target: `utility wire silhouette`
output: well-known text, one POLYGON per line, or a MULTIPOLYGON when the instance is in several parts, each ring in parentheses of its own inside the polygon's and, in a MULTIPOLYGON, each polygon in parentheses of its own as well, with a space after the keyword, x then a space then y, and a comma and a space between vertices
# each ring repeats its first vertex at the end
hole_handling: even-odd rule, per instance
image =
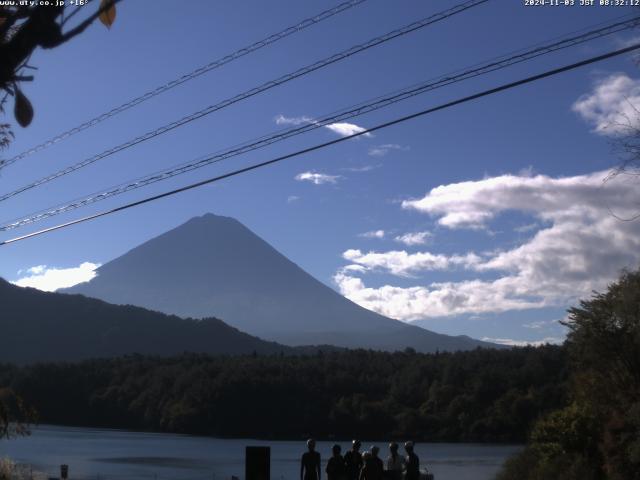
POLYGON ((151 139, 217 111, 317 70, 389 41, 443 20, 489 1, 490 0, 469 0, 446 10, 369 40, 363 44, 354 46, 346 50, 304 67, 254 88, 193 113, 173 122, 146 133, 131 140, 88 158, 64 169, 23 186, 13 191, 0 196, 0 201, 4 201, 28 190, 32 189, 56 179, 69 174, 119 152, 151 139))
POLYGON ((144 176, 63 204, 10 221, 0 227, 0 231, 6 231, 86 206, 161 181, 268 146, 277 142, 338 122, 378 110, 427 92, 527 61, 553 52, 580 44, 634 27, 640 24, 640 16, 638 16, 548 44, 539 44, 535 48, 520 51, 514 55, 501 57, 467 70, 458 71, 404 89, 320 118, 311 120, 305 125, 281 131, 249 141, 204 157, 144 176))
POLYGON ((547 71, 461 98, 380 124, 353 134, 309 147, 256 164, 239 169, 185 186, 107 210, 24 235, 0 242, 0 246, 6 245, 88 221, 119 212, 203 186, 274 164, 337 144, 383 129, 442 110, 543 79, 640 49, 640 42, 630 46, 547 71))
MULTIPOLYGON (((96 125, 152 98, 168 91, 180 85, 269 45, 332 17, 366 1, 367 0, 349 0, 309 18, 261 40, 202 66, 169 82, 128 101, 112 109, 59 134, 7 160, 0 160, 0 169, 12 164, 61 141, 96 125)), ((78 8, 71 15, 82 9, 78 8)))

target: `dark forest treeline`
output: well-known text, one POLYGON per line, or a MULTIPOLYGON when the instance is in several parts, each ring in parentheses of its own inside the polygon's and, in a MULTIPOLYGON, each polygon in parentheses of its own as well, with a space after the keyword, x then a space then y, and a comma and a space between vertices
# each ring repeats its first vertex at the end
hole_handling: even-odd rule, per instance
POLYGON ((0 384, 10 387, 39 412, 40 422, 84 426, 95 426, 227 436, 245 436, 271 438, 296 438, 305 436, 382 438, 397 437, 436 441, 477 441, 520 442, 525 440, 532 424, 540 416, 565 404, 566 397, 566 352, 561 346, 506 350, 479 349, 467 352, 432 354, 418 354, 412 351, 389 353, 366 351, 335 352, 308 356, 253 356, 231 357, 188 354, 170 358, 131 356, 69 364, 44 364, 20 367, 0 364, 0 384))

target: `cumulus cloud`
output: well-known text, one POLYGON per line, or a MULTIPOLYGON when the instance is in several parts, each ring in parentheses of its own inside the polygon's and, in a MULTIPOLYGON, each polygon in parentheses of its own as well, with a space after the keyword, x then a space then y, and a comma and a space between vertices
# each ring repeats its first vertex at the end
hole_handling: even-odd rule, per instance
POLYGON ((375 238, 380 239, 384 238, 386 233, 384 230, 373 230, 375 231, 370 231, 362 233, 357 236, 359 236, 363 238, 367 238, 371 239, 375 238))
POLYGON ((409 147, 404 146, 397 144, 381 144, 383 145, 372 146, 368 151, 368 155, 376 157, 380 157, 385 156, 392 150, 401 151, 408 151, 409 147))
POLYGON ((77 284, 89 281, 96 276, 95 270, 101 265, 89 262, 84 262, 79 267, 65 268, 50 268, 45 265, 41 265, 29 268, 25 271, 18 272, 18 274, 27 273, 27 275, 11 283, 21 287, 30 287, 45 291, 51 292, 63 288, 71 287, 77 284))
POLYGON ((398 236, 396 236, 394 240, 400 243, 402 243, 408 246, 423 245, 427 243, 433 236, 432 232, 425 231, 420 232, 416 232, 408 233, 398 236))
POLYGON ((544 221, 551 222, 569 218, 592 220, 605 217, 612 220, 607 207, 615 210, 621 216, 627 214, 631 216, 637 211, 639 204, 637 184, 618 182, 603 183, 609 172, 598 172, 587 175, 555 178, 544 175, 529 176, 525 175, 505 175, 487 178, 477 181, 469 181, 440 186, 432 189, 422 198, 402 201, 403 209, 411 209, 437 217, 440 225, 451 228, 483 228, 499 214, 508 210, 529 213, 544 221))
POLYGON ((600 80, 591 92, 582 96, 573 104, 572 109, 593 126, 595 132, 602 135, 615 135, 627 132, 629 128, 638 126, 638 110, 640 106, 640 80, 631 78, 623 73, 617 73, 600 80))
MULTIPOLYGON (((338 122, 322 126, 341 136, 347 136, 362 132, 366 130, 365 128, 352 123, 344 122, 338 122)), ((308 116, 288 117, 280 114, 273 118, 278 125, 288 125, 297 126, 305 124, 318 124, 318 121, 308 116)), ((364 137, 373 137, 373 135, 365 132, 364 137)))
POLYGON ((481 261, 480 257, 474 254, 458 255, 449 256, 440 254, 434 254, 427 252, 409 253, 405 251, 371 252, 365 253, 356 249, 351 249, 343 252, 343 258, 353 263, 364 267, 369 270, 384 270, 392 274, 400 276, 408 276, 415 272, 433 270, 443 270, 460 266, 465 267, 469 267, 479 263, 481 261))
POLYGON ((386 316, 400 320, 408 321, 431 317, 443 317, 473 312, 478 313, 501 312, 512 310, 523 310, 542 307, 542 302, 515 297, 513 289, 507 282, 489 282, 477 280, 458 282, 434 283, 428 286, 401 287, 387 285, 377 288, 366 287, 362 279, 354 275, 365 273, 352 270, 340 270, 334 276, 334 280, 342 294, 357 304, 386 316))
MULTIPOLYGON (((362 127, 355 124, 344 122, 328 124, 324 127, 343 137, 348 136, 365 131, 366 129, 362 127)), ((374 136, 370 133, 366 133, 362 136, 369 137, 374 136)))
POLYGON ((485 278, 402 288, 388 285, 378 288, 368 288, 355 271, 339 271, 334 278, 341 292, 356 303, 389 316, 404 320, 461 314, 473 314, 545 307, 566 307, 590 295, 593 290, 603 290, 625 267, 636 268, 640 263, 640 222, 623 222, 612 216, 610 209, 622 216, 632 216, 640 207, 640 188, 636 182, 615 181, 602 184, 606 171, 558 179, 546 176, 507 175, 440 186, 429 191, 424 197, 403 202, 403 207, 434 216, 440 225, 451 229, 470 228, 483 228, 500 214, 507 211, 516 211, 531 215, 541 227, 533 236, 512 247, 487 253, 450 256, 433 253, 409 254, 402 252, 363 253, 358 250, 348 250, 345 259, 366 268, 365 275, 379 269, 402 276, 430 270, 462 267, 485 278), (486 281, 487 274, 496 278, 486 281))
POLYGON ((334 184, 343 177, 336 175, 331 175, 319 173, 311 172, 304 172, 295 176, 295 180, 300 181, 307 181, 311 182, 316 185, 320 185, 329 183, 334 184))

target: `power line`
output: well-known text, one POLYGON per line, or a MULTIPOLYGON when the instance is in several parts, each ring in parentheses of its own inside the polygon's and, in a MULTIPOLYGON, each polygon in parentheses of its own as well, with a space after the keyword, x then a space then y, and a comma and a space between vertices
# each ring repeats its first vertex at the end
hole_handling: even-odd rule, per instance
POLYGON ((427 92, 481 75, 489 73, 563 49, 640 25, 640 17, 634 17, 549 44, 541 44, 529 50, 522 50, 514 55, 501 57, 471 69, 458 71, 398 91, 318 119, 310 120, 308 124, 251 140, 222 151, 199 158, 193 161, 147 175, 66 203, 8 222, 0 227, 0 231, 7 231, 89 205, 161 181, 268 146, 280 141, 338 122, 378 110, 427 92))
POLYGON ((0 246, 16 242, 112 214, 206 185, 277 163, 340 143, 386 128, 442 110, 533 82, 562 73, 640 49, 640 42, 636 44, 558 68, 550 70, 455 100, 386 122, 350 135, 319 144, 262 162, 182 187, 114 208, 18 237, 0 242, 0 246))
POLYGON ((136 138, 81 161, 71 166, 0 196, 0 201, 4 201, 24 192, 76 171, 107 157, 165 133, 241 101, 327 66, 386 42, 446 19, 474 7, 485 3, 490 0, 469 0, 458 5, 372 39, 362 44, 354 46, 346 50, 304 67, 254 88, 193 113, 173 122, 146 133, 136 138))
MULTIPOLYGON (((367 0, 350 0, 334 7, 269 36, 261 40, 202 66, 169 82, 130 100, 112 109, 55 136, 7 160, 0 160, 0 169, 16 162, 100 123, 148 100, 191 80, 285 38, 332 17, 362 3, 367 0)), ((72 15, 80 10, 78 8, 72 15)))

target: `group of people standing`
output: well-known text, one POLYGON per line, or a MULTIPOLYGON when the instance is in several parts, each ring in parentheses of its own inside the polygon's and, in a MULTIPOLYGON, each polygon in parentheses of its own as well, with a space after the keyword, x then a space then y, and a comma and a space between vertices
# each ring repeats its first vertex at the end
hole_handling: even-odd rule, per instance
MULTIPOLYGON (((404 447, 407 456, 399 455, 399 445, 394 442, 389 445, 389 455, 385 463, 379 456, 379 448, 374 445, 367 451, 360 453, 361 444, 360 440, 353 440, 351 449, 342 456, 340 444, 332 446, 332 455, 326 466, 327 480, 420 480, 420 465, 418 456, 414 452, 413 442, 405 442, 404 447)), ((307 442, 308 451, 303 454, 301 461, 301 471, 300 476, 301 480, 321 480, 321 458, 319 452, 315 451, 316 441, 310 438, 307 442)))

